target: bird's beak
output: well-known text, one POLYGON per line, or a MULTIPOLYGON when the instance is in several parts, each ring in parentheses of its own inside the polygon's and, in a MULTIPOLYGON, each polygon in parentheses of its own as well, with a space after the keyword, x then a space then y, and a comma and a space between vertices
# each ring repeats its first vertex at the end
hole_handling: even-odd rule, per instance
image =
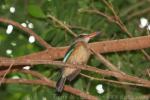
POLYGON ((100 32, 94 32, 90 34, 87 36, 87 37, 91 39, 92 38, 100 34, 100 32))

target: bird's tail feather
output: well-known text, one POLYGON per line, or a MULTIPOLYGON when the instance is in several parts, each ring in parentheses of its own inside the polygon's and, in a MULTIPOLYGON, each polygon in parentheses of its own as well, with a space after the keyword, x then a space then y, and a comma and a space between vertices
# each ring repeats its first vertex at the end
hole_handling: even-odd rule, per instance
POLYGON ((56 86, 56 91, 59 93, 61 93, 63 89, 66 79, 66 77, 62 77, 57 81, 56 86))

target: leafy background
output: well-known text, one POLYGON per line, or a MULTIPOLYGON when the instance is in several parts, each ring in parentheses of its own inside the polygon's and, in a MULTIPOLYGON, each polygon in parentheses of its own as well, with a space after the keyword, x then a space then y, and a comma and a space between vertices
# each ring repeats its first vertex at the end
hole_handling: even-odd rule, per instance
MULTIPOLYGON (((119 28, 115 23, 109 22, 104 17, 94 14, 84 13, 80 11, 83 9, 90 9, 93 7, 95 7, 101 11, 110 15, 111 16, 112 14, 108 7, 103 3, 99 0, 0 0, 0 17, 11 19, 20 23, 30 22, 33 23, 34 27, 32 30, 40 36, 46 41, 53 46, 64 46, 68 45, 72 42, 74 37, 68 32, 63 29, 56 23, 47 17, 49 14, 55 17, 63 22, 72 26, 72 31, 78 34, 85 33, 89 33, 95 31, 101 31, 104 33, 102 35, 92 40, 91 42, 98 41, 126 38, 129 36, 119 28), (15 7, 16 11, 13 14, 9 12, 10 7, 15 7)), ((149 89, 138 87, 128 87, 125 89, 120 85, 113 84, 92 80, 79 76, 76 80, 71 83, 72 86, 93 95, 97 96, 103 100, 109 99, 112 100, 116 99, 121 100, 127 98, 132 100, 141 97, 149 95, 149 89), (105 92, 102 94, 98 94, 95 88, 97 84, 103 84, 105 92), (89 85, 87 89, 87 84, 89 85)), ((7 84, 3 84, 0 88, 0 94, 1 100, 49 100, 53 98, 59 100, 76 99, 81 99, 81 98, 65 92, 59 98, 55 93, 55 89, 49 88, 45 86, 33 85, 7 84)), ((32 44, 28 42, 29 36, 24 32, 14 27, 12 34, 6 34, 7 25, 0 22, 0 55, 7 57, 16 57, 21 56, 44 50, 44 48, 36 42, 32 44), (12 49, 12 54, 10 55, 6 54, 6 49, 12 49), (12 46, 12 43, 16 43, 16 46, 12 46)), ((133 16, 129 21, 128 18, 133 14, 142 12, 142 10, 149 8, 150 0, 107 0, 113 4, 115 10, 121 18, 123 22, 127 27, 130 33, 131 32, 133 36, 140 36, 150 34, 146 29, 139 29, 139 22, 141 17, 150 18, 150 13, 139 14, 138 16, 133 16), (130 12, 128 12, 133 6, 134 5, 142 4, 140 7, 136 7, 130 12)), ((145 71, 150 67, 150 62, 146 60, 143 54, 139 51, 131 51, 129 52, 124 52, 104 54, 104 56, 114 64, 118 66, 121 70, 127 73, 127 74, 137 76, 145 79, 149 79, 145 71)), ((53 68, 48 65, 39 65, 31 69, 37 71, 41 73, 50 79, 57 80, 59 76, 58 70, 53 68)), ((88 63, 90 65, 95 66, 102 69, 107 69, 107 67, 101 63, 93 56, 92 56, 88 63)), ((7 77, 17 76, 21 78, 33 79, 32 76, 18 73, 8 74, 7 77)), ((85 71, 82 72, 91 75, 95 77, 104 78, 104 76, 98 76, 97 74, 85 71)), ((145 50, 150 54, 150 49, 145 50)))

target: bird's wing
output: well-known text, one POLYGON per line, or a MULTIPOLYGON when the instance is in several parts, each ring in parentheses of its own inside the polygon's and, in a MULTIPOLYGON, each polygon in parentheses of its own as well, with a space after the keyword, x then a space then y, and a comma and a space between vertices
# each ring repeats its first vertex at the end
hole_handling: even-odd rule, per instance
POLYGON ((64 57, 63 62, 66 62, 72 53, 75 49, 75 45, 77 43, 72 44, 66 53, 64 57))

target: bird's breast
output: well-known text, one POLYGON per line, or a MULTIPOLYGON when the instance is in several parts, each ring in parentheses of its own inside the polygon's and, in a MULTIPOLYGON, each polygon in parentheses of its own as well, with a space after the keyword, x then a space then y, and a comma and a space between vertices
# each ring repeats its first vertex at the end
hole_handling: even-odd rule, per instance
POLYGON ((85 45, 81 45, 81 46, 76 47, 74 51, 70 57, 67 62, 77 64, 84 64, 88 61, 90 54, 89 50, 85 45))

